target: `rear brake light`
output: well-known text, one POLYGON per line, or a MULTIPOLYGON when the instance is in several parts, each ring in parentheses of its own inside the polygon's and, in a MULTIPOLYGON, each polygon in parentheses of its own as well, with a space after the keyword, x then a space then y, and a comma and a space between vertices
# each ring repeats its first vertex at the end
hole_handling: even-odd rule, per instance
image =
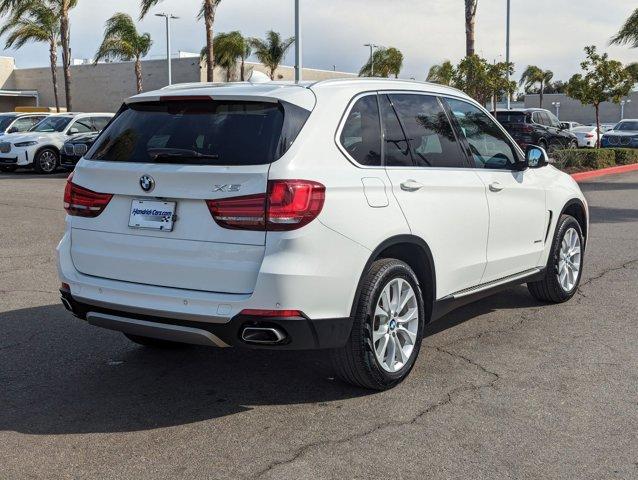
POLYGON ((594 134, 592 133, 587 133, 585 136, 585 138, 594 138, 594 134))
POLYGON ((64 195, 64 207, 67 213, 72 216, 86 217, 93 218, 99 216, 109 203, 113 195, 111 194, 98 193, 79 186, 73 183, 73 174, 71 174, 67 180, 64 195))
POLYGON ((322 209, 325 199, 325 187, 318 182, 303 180, 273 180, 268 182, 268 189, 266 194, 261 194, 206 201, 211 214, 217 223, 224 228, 263 231, 287 231, 297 229, 308 224, 318 216, 322 209))
POLYGON ((533 133, 534 129, 533 126, 529 125, 523 125, 522 128, 522 132, 525 133, 533 133))
POLYGON ((243 309, 238 315, 272 318, 293 317, 303 317, 304 315, 301 311, 295 310, 273 310, 251 309, 243 309))

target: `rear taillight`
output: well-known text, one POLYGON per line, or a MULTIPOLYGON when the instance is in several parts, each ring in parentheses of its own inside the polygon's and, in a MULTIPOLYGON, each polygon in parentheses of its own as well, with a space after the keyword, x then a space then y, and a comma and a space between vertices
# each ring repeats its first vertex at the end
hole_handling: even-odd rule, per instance
POLYGON ((587 133, 585 136, 585 138, 594 138, 594 134, 592 133, 587 133))
POLYGON ((304 315, 301 311, 297 310, 277 310, 255 309, 244 309, 238 315, 245 316, 249 316, 267 318, 281 318, 300 317, 304 317, 304 315))
POLYGON ((71 174, 67 180, 64 195, 64 207, 67 213, 72 216, 76 216, 94 218, 101 214, 110 201, 113 195, 111 194, 98 193, 79 186, 73 183, 73 174, 71 174))
POLYGON ((523 125, 521 129, 523 133, 533 133, 534 129, 533 126, 529 125, 523 125))
POLYGON ((322 209, 325 199, 325 187, 317 182, 305 180, 273 180, 268 182, 267 194, 261 194, 206 201, 211 214, 217 223, 224 228, 265 231, 287 231, 297 229, 309 223, 318 216, 322 209))

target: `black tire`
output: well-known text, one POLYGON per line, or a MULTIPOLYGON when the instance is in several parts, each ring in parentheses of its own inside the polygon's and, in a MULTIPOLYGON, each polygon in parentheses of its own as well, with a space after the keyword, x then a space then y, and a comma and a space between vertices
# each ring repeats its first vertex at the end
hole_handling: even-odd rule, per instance
POLYGON ((538 146, 542 148, 548 153, 549 153, 548 149, 548 145, 546 141, 542 139, 538 142, 538 146))
POLYGON ((50 174, 54 173, 57 169, 59 165, 59 156, 58 152, 53 149, 49 148, 45 148, 39 151, 38 151, 34 158, 33 167, 36 172, 40 174, 50 174))
POLYGON ((14 172, 17 170, 17 166, 13 166, 9 165, 10 166, 0 166, 0 171, 8 173, 14 172))
POLYGON ((582 230, 580 225, 574 217, 567 215, 562 215, 559 219, 554 236, 544 278, 539 281, 527 283, 530 294, 536 299, 543 302, 554 303, 562 303, 567 301, 573 297, 578 289, 579 284, 582 276, 584 253, 584 244, 582 230), (570 228, 574 228, 577 232, 580 243, 580 266, 574 286, 571 290, 567 291, 562 287, 558 277, 560 253, 561 245, 565 234, 570 228))
POLYGON ((425 321, 425 312, 422 293, 416 276, 412 269, 404 262, 394 259, 382 259, 374 262, 365 275, 355 312, 351 334, 345 346, 331 351, 332 364, 337 376, 345 382, 368 389, 381 390, 389 389, 400 383, 410 372, 418 356, 422 338, 425 321), (409 283, 415 294, 418 311, 418 328, 411 355, 403 367, 395 372, 386 371, 380 364, 375 355, 372 340, 372 322, 374 318, 373 313, 383 289, 392 279, 401 278, 409 283))
POLYGON ((578 147, 578 142, 576 140, 571 140, 568 146, 568 149, 577 149, 578 147))
POLYGON ((127 338, 133 342, 139 345, 152 348, 165 349, 169 349, 182 348, 186 346, 186 344, 177 342, 172 342, 170 341, 141 336, 124 333, 127 338))

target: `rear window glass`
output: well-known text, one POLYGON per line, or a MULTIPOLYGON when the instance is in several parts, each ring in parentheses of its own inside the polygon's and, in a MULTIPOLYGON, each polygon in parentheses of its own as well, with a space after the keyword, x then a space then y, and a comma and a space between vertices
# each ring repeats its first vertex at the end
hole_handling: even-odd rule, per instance
POLYGON ((526 122, 526 114, 522 112, 497 112, 496 116, 498 121, 503 124, 516 124, 520 123, 521 124, 526 122))
POLYGON ((155 163, 218 165, 251 165, 268 164, 279 158, 289 148, 306 121, 310 112, 285 102, 278 103, 235 101, 188 100, 184 101, 154 102, 132 104, 125 108, 103 133, 87 155, 92 160, 155 163))

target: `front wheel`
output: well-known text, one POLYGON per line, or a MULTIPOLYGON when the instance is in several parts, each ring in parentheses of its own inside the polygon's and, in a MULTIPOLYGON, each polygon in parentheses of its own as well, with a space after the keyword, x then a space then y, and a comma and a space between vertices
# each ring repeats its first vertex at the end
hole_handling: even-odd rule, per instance
POLYGON ((369 270, 365 275, 353 322, 351 334, 345 346, 331 352, 332 362, 337 374, 342 380, 361 387, 378 390, 389 389, 401 382, 410 372, 419 353, 425 321, 425 312, 422 294, 416 275, 406 263, 395 259, 382 259, 373 263, 369 270))
POLYGON ((49 174, 54 173, 57 168, 59 164, 59 158, 58 153, 54 150, 46 148, 37 153, 34 159, 34 169, 37 173, 42 174, 49 174))
POLYGON ((533 297, 541 301, 555 303, 562 303, 572 298, 576 292, 582 276, 583 260, 583 236, 581 226, 574 217, 567 215, 562 215, 559 219, 553 241, 544 278, 540 281, 528 283, 528 289, 533 297))

